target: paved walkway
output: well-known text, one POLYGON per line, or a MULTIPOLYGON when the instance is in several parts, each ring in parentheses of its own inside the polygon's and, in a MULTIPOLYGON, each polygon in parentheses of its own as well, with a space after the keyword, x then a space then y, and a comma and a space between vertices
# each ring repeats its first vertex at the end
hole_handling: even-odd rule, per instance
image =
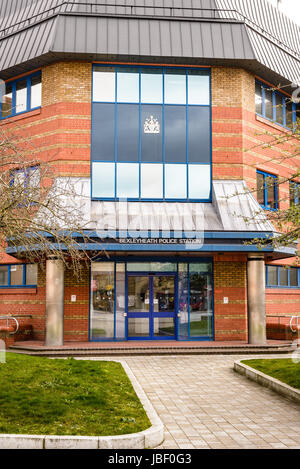
MULTIPOLYGON (((172 449, 213 448, 217 449, 238 448, 289 448, 300 449, 300 406, 249 380, 233 371, 233 362, 244 357, 240 356, 199 356, 126 357, 126 361, 134 373, 165 425, 165 440, 161 448, 172 449)), ((253 358, 248 356, 243 358, 253 358)))

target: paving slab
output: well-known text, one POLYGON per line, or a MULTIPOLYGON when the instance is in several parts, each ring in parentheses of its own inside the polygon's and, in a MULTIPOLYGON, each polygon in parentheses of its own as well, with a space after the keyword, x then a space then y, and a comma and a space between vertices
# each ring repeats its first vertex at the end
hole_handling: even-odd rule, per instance
MULTIPOLYGON (((233 371, 234 361, 250 357, 245 355, 203 356, 147 356, 125 357, 127 362, 165 426, 165 440, 160 449, 223 448, 233 449, 244 448, 295 448, 300 449, 300 406, 266 388, 239 375, 233 371)), ((267 355, 266 358, 280 358, 280 355, 267 355)), ((264 358, 261 354, 256 358, 264 358)))

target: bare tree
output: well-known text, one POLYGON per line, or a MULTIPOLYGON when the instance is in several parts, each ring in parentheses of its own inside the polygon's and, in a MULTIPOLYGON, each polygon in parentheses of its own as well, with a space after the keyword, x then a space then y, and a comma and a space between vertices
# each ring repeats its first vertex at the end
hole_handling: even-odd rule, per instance
MULTIPOLYGON (((300 156, 300 120, 298 116, 291 129, 283 132, 271 131, 256 132, 255 136, 259 138, 263 137, 261 142, 245 150, 245 152, 252 152, 261 149, 280 150, 281 156, 271 157, 263 163, 265 164, 272 163, 280 164, 288 161, 293 168, 291 174, 287 177, 281 177, 279 176, 275 179, 271 177, 267 177, 266 185, 258 181, 256 187, 249 188, 249 192, 253 193, 260 202, 260 196, 266 187, 267 193, 271 194, 276 190, 280 195, 279 187, 283 184, 289 183, 289 193, 287 197, 277 195, 277 207, 270 205, 269 210, 263 211, 261 210, 254 213, 252 219, 257 220, 267 217, 273 224, 278 234, 270 239, 263 240, 257 239, 251 241, 259 247, 266 245, 271 245, 274 247, 279 247, 295 245, 299 241, 300 235, 300 184, 298 181, 300 177, 300 168, 298 163, 294 159, 300 156), (285 204, 288 208, 282 208, 285 204)), ((256 170, 256 163, 252 166, 256 170)), ((251 220, 245 218, 246 222, 251 220)), ((275 89, 269 88, 273 91, 275 89)))
POLYGON ((0 132, 0 241, 3 248, 9 246, 18 258, 33 262, 42 263, 48 256, 63 260, 66 266, 71 267, 77 275, 81 270, 83 261, 90 261, 90 254, 86 244, 95 242, 88 235, 89 221, 86 216, 85 207, 87 197, 81 191, 79 178, 61 177, 57 174, 54 157, 44 160, 34 155, 39 155, 29 139, 16 132, 2 128, 0 132))

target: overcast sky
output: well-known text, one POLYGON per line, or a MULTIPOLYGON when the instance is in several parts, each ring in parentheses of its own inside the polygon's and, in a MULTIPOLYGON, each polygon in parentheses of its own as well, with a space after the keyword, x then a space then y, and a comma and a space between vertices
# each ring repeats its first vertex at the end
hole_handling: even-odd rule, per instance
MULTIPOLYGON (((289 16, 296 22, 300 25, 300 0, 282 0, 280 4, 280 10, 288 16, 289 16)), ((269 0, 273 5, 277 6, 277 0, 269 0)))

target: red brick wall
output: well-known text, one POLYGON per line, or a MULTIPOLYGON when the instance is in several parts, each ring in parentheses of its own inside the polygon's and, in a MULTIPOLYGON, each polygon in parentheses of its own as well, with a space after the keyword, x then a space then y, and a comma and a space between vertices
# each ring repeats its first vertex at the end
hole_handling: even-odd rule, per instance
POLYGON ((248 331, 247 320, 247 289, 246 256, 235 254, 231 255, 215 256, 214 263, 214 307, 215 341, 247 340, 248 331), (224 304, 224 298, 228 298, 228 304, 224 304))

